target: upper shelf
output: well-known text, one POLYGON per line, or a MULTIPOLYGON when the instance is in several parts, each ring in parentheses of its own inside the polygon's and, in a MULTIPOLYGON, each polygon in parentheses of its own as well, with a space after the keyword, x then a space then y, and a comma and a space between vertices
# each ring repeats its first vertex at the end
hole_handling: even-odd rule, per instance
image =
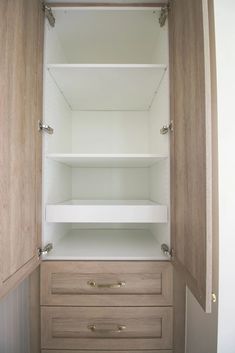
POLYGON ((128 168, 135 167, 149 167, 153 165, 158 162, 167 158, 168 157, 164 155, 150 154, 47 154, 46 156, 47 158, 67 165, 71 167, 96 167, 100 168, 105 167, 130 167, 128 168))
POLYGON ((50 73, 72 110, 148 110, 151 106, 154 97, 157 92, 162 79, 167 68, 167 65, 147 64, 49 64, 47 67, 50 73))

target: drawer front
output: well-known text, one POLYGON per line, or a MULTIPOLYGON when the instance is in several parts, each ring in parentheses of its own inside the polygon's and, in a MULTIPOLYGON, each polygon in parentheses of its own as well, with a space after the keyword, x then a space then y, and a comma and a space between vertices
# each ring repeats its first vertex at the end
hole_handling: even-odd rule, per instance
POLYGON ((172 308, 168 307, 140 307, 134 308, 128 307, 122 308, 98 307, 94 308, 66 307, 41 307, 42 329, 42 349, 49 349, 111 350, 125 350, 172 349, 172 308))
POLYGON ((89 261, 85 262, 75 261, 48 261, 42 263, 41 270, 41 305, 96 306, 163 306, 172 305, 172 265, 168 262, 126 262, 122 261, 112 262, 107 261, 103 262, 95 262, 89 261))

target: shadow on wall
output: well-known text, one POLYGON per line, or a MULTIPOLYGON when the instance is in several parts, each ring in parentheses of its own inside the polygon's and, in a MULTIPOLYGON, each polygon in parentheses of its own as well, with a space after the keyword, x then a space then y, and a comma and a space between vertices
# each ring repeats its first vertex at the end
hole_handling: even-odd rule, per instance
POLYGON ((19 285, 20 286, 10 293, 0 301, 0 353, 30 353, 29 342, 29 280, 27 279, 19 285))

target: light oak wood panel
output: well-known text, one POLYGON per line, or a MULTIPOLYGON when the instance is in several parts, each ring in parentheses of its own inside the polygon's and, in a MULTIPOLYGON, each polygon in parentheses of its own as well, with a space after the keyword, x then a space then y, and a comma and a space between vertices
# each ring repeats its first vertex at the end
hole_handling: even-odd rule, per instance
POLYGON ((73 307, 41 307, 42 329, 42 348, 53 349, 80 349, 115 350, 120 349, 124 350, 145 349, 172 349, 172 308, 168 307, 138 307, 133 308, 127 307, 124 308, 96 307, 91 308, 87 307, 83 308, 73 307), (126 327, 118 333, 117 329, 121 325, 126 327), (96 325, 96 330, 92 331, 89 327, 91 325, 96 325))
POLYGON ((36 250, 38 246, 40 234, 41 204, 40 200, 41 188, 41 137, 37 130, 37 123, 42 113, 42 77, 43 17, 40 0, 2 0, 0 6, 0 24, 1 37, 0 44, 1 48, 0 69, 1 82, 0 111, 0 208, 1 270, 1 281, 0 296, 4 295, 33 270, 39 263, 36 250))
POLYGON ((208 5, 207 0, 196 1, 192 0, 179 0, 172 2, 169 20, 170 24, 171 92, 171 118, 174 123, 174 131, 171 135, 171 153, 172 209, 172 244, 175 251, 174 264, 184 273, 187 284, 205 310, 209 312, 211 308, 212 256, 212 147, 211 127, 212 123, 211 110, 211 83, 210 60, 210 44, 208 20, 208 5))
POLYGON ((113 262, 107 261, 103 262, 87 261, 89 262, 75 261, 48 261, 42 263, 41 270, 41 305, 62 305, 91 306, 164 306, 172 304, 172 265, 168 262, 113 262), (97 285, 112 284, 125 281, 125 285, 118 288, 99 288, 90 286, 88 281, 95 281, 97 285))

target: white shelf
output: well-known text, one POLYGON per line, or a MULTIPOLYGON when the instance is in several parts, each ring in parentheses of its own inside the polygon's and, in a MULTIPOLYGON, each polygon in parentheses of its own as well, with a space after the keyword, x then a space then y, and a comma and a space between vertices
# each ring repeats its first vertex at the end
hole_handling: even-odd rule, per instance
POLYGON ((148 110, 158 89, 166 69, 166 65, 146 64, 49 64, 47 67, 50 73, 72 110, 148 110))
POLYGON ((73 229, 58 242, 59 243, 54 244, 54 248, 49 255, 44 256, 44 260, 121 260, 170 260, 161 252, 161 247, 154 236, 148 230, 126 230, 122 229, 88 230, 81 230, 73 229))
POLYGON ((167 223, 167 207, 148 200, 70 200, 63 203, 47 205, 46 208, 46 221, 56 223, 167 223))
POLYGON ((106 167, 149 167, 162 160, 167 159, 167 156, 163 155, 151 154, 48 154, 45 156, 49 159, 62 163, 71 167, 95 167, 99 168, 106 167))

